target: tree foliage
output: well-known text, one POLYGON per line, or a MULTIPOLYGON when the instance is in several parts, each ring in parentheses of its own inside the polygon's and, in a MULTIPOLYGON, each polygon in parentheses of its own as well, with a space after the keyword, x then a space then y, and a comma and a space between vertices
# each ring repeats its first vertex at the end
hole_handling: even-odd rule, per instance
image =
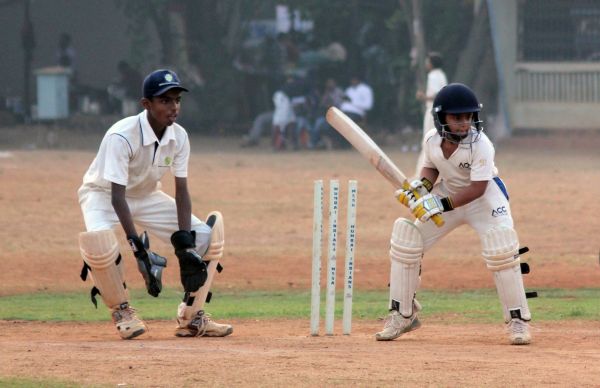
MULTIPOLYGON (((416 91, 415 70, 410 58, 411 44, 408 32, 412 22, 398 0, 219 0, 186 1, 182 0, 130 0, 117 3, 131 21, 131 30, 141 47, 149 31, 150 24, 161 41, 160 54, 150 59, 168 63, 174 53, 170 52, 173 30, 166 15, 176 7, 185 18, 186 49, 190 62, 199 68, 205 81, 204 86, 195 92, 195 102, 198 106, 198 119, 208 127, 237 127, 246 129, 253 117, 270 106, 271 80, 267 71, 249 76, 240 72, 234 65, 236 59, 245 48, 248 24, 254 20, 274 19, 276 4, 282 4, 300 12, 304 18, 314 21, 314 29, 309 34, 295 34, 301 49, 313 49, 326 46, 333 42, 340 42, 347 50, 347 59, 343 64, 320 67, 313 75, 318 85, 327 77, 335 77, 341 85, 346 85, 351 74, 360 74, 373 88, 375 95, 375 106, 370 115, 370 122, 394 129, 406 124, 418 126, 422 117, 421 107, 414 97, 416 91)), ((455 73, 459 57, 466 43, 473 19, 474 0, 421 0, 426 49, 442 53, 449 78, 455 73)), ((151 57, 146 48, 137 54, 141 58, 151 57)))

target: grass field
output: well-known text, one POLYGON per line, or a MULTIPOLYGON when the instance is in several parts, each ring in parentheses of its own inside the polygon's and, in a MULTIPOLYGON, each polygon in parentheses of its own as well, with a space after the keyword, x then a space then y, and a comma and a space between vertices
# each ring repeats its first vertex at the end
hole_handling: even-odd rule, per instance
MULTIPOLYGON (((310 311, 310 293, 295 291, 226 291, 220 292, 216 289, 213 301, 209 306, 211 312, 222 319, 291 319, 306 320, 307 328, 310 311)), ((100 308, 95 309, 86 294, 78 293, 45 293, 21 294, 0 298, 0 320, 83 321, 110 321, 100 301, 100 308)), ((496 292, 493 288, 467 291, 435 290, 424 290, 418 294, 418 298, 426 307, 420 315, 424 318, 434 318, 453 317, 453 323, 493 323, 502 319, 496 292)), ((600 321, 600 289, 543 289, 538 291, 540 297, 530 300, 530 307, 535 313, 535 321, 553 321, 570 319, 600 321)), ((144 318, 150 320, 165 320, 172 319, 174 315, 173 308, 179 302, 180 294, 179 290, 171 289, 164 290, 158 300, 148 296, 145 291, 138 289, 131 293, 132 299, 144 318)), ((387 290, 370 290, 355 293, 353 297, 353 318, 373 321, 385 315, 386 309, 387 290)), ((343 300, 338 292, 336 303, 335 319, 341 319, 343 300)), ((325 301, 323 296, 321 303, 321 310, 323 316, 325 301)))

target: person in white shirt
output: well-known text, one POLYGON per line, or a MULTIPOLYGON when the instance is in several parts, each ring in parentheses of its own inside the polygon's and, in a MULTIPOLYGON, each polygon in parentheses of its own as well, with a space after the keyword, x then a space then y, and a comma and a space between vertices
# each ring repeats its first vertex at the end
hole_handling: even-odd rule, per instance
MULTIPOLYGON (((430 113, 433 106, 433 101, 438 92, 445 86, 447 85, 447 77, 442 69, 443 61, 441 54, 434 52, 430 52, 426 59, 425 65, 428 73, 427 76, 426 89, 425 91, 419 90, 416 94, 416 99, 424 103, 424 115, 422 131, 423 135, 422 140, 424 141, 428 131, 434 128, 433 115, 430 113)), ((416 167, 416 176, 420 173, 423 161, 423 152, 421 146, 421 150, 416 167)))
POLYGON ((528 325, 531 316, 523 283, 519 255, 526 250, 519 248, 519 241, 513 223, 507 190, 498 173, 494 160, 495 150, 490 140, 484 133, 479 116, 481 107, 475 94, 466 85, 454 83, 444 86, 433 101, 433 116, 435 128, 428 132, 424 144, 424 164, 419 179, 413 181, 407 187, 396 192, 397 199, 410 209, 418 220, 414 221, 399 217, 394 223, 391 240, 390 301, 390 312, 383 330, 376 334, 376 340, 392 340, 421 326, 417 316, 422 307, 415 298, 420 281, 421 261, 424 253, 443 237, 461 225, 468 224, 477 232, 481 240, 482 254, 488 269, 492 272, 502 307, 504 318, 508 329, 510 343, 516 345, 529 344, 531 340, 528 325), (444 222, 427 222, 430 218, 442 216, 444 222))
POLYGON ((122 226, 150 295, 157 297, 162 290, 161 275, 168 260, 151 251, 147 232, 138 235, 136 224, 161 240, 173 243, 180 268, 180 278, 185 292, 183 300, 178 309, 176 335, 181 337, 196 336, 226 336, 232 333, 232 326, 214 322, 204 313, 203 306, 210 294, 209 290, 215 270, 221 269, 218 261, 222 256, 224 235, 222 215, 217 211, 211 212, 205 223, 191 214, 192 205, 187 182, 190 147, 188 135, 184 128, 175 123, 180 111, 182 92, 186 92, 173 70, 161 69, 150 73, 143 81, 142 113, 118 121, 105 134, 96 157, 85 174, 78 195, 87 232, 80 233, 79 240, 84 266, 81 277, 84 281, 89 273, 93 279, 92 300, 96 305, 95 296, 99 294, 109 309, 120 336, 129 340, 146 332, 147 328, 130 305, 119 244, 113 229, 118 223, 122 226), (162 191, 160 180, 168 170, 175 177, 175 199, 162 191))
MULTIPOLYGON (((364 123, 368 111, 372 109, 374 102, 373 92, 371 87, 361 80, 361 78, 357 75, 352 76, 350 86, 346 88, 341 104, 339 108, 349 117, 360 125, 364 123)), ((323 140, 328 139, 331 143, 327 148, 335 147, 344 148, 348 148, 351 146, 333 127, 329 126, 323 134, 323 140)))

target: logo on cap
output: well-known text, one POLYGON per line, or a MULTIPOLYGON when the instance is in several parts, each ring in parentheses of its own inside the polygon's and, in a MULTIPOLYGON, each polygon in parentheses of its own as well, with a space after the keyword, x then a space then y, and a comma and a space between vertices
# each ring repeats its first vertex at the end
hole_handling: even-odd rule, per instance
POLYGON ((166 76, 164 77, 167 82, 172 82, 174 78, 173 78, 172 74, 168 73, 164 75, 166 76))

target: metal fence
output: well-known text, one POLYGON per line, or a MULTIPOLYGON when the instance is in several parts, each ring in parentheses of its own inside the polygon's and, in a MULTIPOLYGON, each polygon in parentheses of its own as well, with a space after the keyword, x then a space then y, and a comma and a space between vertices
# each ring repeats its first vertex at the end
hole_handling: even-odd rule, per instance
POLYGON ((516 97, 518 101, 594 103, 600 102, 600 63, 591 64, 567 64, 545 63, 519 63, 516 67, 516 97))
POLYGON ((589 61, 600 62, 600 1, 596 0, 520 0, 518 4, 518 61, 589 61))

